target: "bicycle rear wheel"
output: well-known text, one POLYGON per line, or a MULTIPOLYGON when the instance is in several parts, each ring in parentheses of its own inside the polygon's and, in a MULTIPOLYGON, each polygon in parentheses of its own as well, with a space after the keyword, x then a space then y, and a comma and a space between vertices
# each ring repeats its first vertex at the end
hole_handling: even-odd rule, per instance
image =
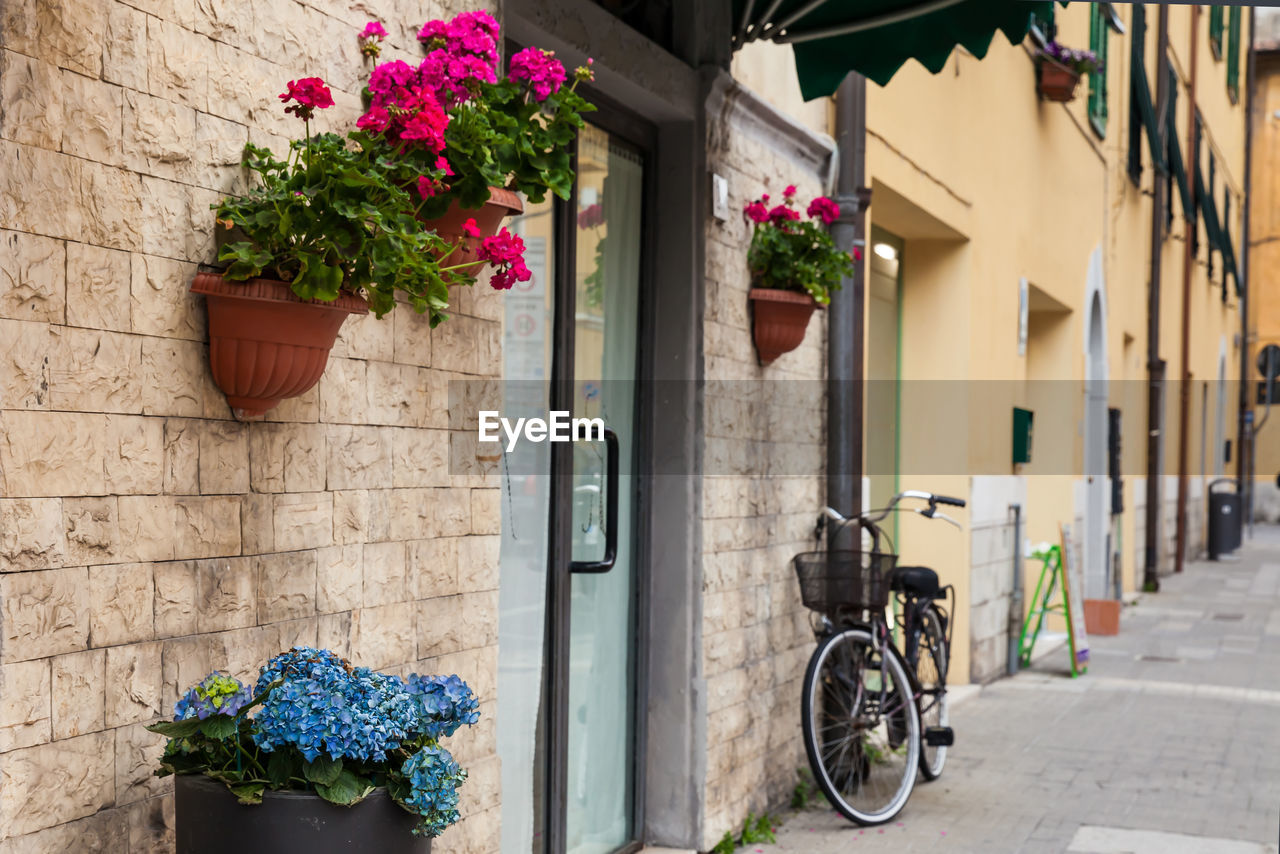
MULTIPOLYGON (((919 610, 920 635, 916 644, 916 657, 915 668, 917 684, 921 691, 919 703, 922 731, 935 727, 949 727, 949 719, 945 680, 948 663, 948 650, 941 616, 930 603, 919 610)), ((947 747, 922 744, 920 768, 925 780, 934 780, 940 776, 946 761, 947 747)))
POLYGON ((802 698, 802 722, 807 755, 817 783, 831 804, 847 818, 865 826, 891 821, 903 808, 914 786, 921 748, 920 718, 906 670, 890 644, 876 644, 866 629, 848 629, 826 637, 812 655, 806 672, 802 698))

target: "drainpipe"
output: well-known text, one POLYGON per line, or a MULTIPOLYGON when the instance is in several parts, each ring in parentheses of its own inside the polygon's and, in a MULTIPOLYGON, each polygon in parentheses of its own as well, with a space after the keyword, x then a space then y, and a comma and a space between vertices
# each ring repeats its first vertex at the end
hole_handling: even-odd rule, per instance
MULTIPOLYGON (((1191 373, 1189 363, 1190 335, 1190 307, 1192 275, 1196 260, 1193 248, 1195 231, 1198 227, 1198 204, 1195 181, 1189 176, 1192 210, 1185 230, 1180 353, 1181 384, 1180 390, 1175 572, 1181 573, 1184 569, 1187 540, 1188 436, 1191 373)), ((1188 106, 1188 175, 1194 176, 1199 163, 1199 136, 1197 132, 1196 87, 1199 35, 1200 5, 1191 5, 1191 42, 1189 55, 1188 106)), ((1227 287, 1225 275, 1223 287, 1227 287)))
MULTIPOLYGON (((1162 441, 1162 389, 1165 365, 1159 354, 1160 326, 1160 289, 1166 183, 1158 170, 1154 170, 1151 236, 1150 277, 1148 299, 1148 425, 1144 573, 1143 587, 1147 592, 1159 591, 1158 564, 1160 509, 1160 461, 1162 441)), ((1163 140, 1169 104, 1168 81, 1168 8, 1163 4, 1159 6, 1156 75, 1157 100, 1156 107, 1157 130, 1163 140)))
MULTIPOLYGON (((863 448, 863 420, 865 262, 855 264, 853 275, 842 279, 840 290, 833 292, 828 312, 828 361, 827 504, 847 516, 862 512, 863 448)), ((866 79, 857 73, 850 73, 836 92, 836 124, 839 162, 835 198, 841 213, 831 227, 832 238, 841 251, 850 252, 865 245, 865 212, 870 200, 870 190, 865 186, 866 114, 866 79)), ((857 548, 856 543, 843 543, 838 547, 857 548)), ((851 536, 855 535, 853 525, 844 529, 851 536)))
POLYGON ((1007 666, 1007 675, 1012 676, 1019 672, 1019 650, 1023 617, 1023 556, 1021 526, 1021 505, 1016 503, 1008 506, 1013 516, 1013 551, 1012 584, 1007 625, 1008 641, 1007 666))
POLYGON ((1237 433, 1237 491, 1242 497, 1242 506, 1248 530, 1252 531, 1253 475, 1254 462, 1252 426, 1252 409, 1248 392, 1251 336, 1249 323, 1250 281, 1250 220, 1254 125, 1254 89, 1256 85, 1256 57, 1254 29, 1256 21, 1255 8, 1249 7, 1249 26, 1250 42, 1247 57, 1245 166, 1243 220, 1240 258, 1237 263, 1244 269, 1240 306, 1240 348, 1239 399, 1237 433))

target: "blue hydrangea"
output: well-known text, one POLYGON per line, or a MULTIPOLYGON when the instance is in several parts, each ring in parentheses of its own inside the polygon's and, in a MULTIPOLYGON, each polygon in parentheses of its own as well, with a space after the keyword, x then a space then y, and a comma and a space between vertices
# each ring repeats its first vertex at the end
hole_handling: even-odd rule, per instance
POLYGON ((299 647, 273 658, 262 670, 258 683, 260 691, 280 679, 255 716, 254 742, 266 752, 288 744, 295 745, 309 761, 324 753, 333 759, 348 758, 363 761, 381 761, 416 731, 421 709, 401 679, 362 668, 353 668, 331 652, 299 647))
POLYGON ((434 739, 450 736, 463 724, 474 725, 479 719, 478 700, 467 684, 456 675, 444 676, 422 676, 414 674, 406 680, 407 689, 421 705, 421 721, 417 731, 434 739))
POLYGON ((457 789, 465 780, 467 775, 447 750, 437 746, 427 746, 411 756, 404 764, 401 769, 410 786, 409 794, 402 802, 405 808, 423 818, 415 831, 432 837, 436 837, 459 818, 458 805, 459 799, 457 789))
POLYGON ((214 672, 188 691, 174 706, 174 721, 194 718, 203 720, 215 714, 234 716, 253 698, 249 688, 234 678, 219 672, 214 672))

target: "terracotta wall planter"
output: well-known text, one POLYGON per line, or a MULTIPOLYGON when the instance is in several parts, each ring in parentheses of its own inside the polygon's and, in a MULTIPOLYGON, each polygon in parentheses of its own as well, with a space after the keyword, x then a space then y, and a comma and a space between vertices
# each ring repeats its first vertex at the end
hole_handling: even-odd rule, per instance
POLYGON ((266 792, 260 805, 243 805, 222 785, 202 775, 179 775, 175 781, 176 854, 353 854, 357 852, 379 852, 383 854, 430 854, 431 839, 411 834, 418 818, 399 807, 383 789, 377 789, 357 805, 346 807, 331 804, 314 794, 297 791, 266 792))
POLYGON ((1081 75, 1077 72, 1043 55, 1038 60, 1038 93, 1046 100, 1057 102, 1068 102, 1073 100, 1081 75))
POLYGON ((818 304, 807 293, 775 289, 752 288, 748 293, 753 309, 753 335, 760 363, 767 366, 780 356, 795 349, 803 342, 809 320, 818 304))
POLYGON ((443 215, 434 219, 423 220, 424 227, 435 231, 451 243, 462 241, 463 245, 441 260, 442 267, 472 262, 478 260, 477 251, 483 237, 495 235, 506 217, 522 214, 523 210, 523 201, 517 193, 503 188, 490 187, 490 200, 480 209, 464 209, 455 201, 443 215), (462 227, 468 218, 474 218, 481 236, 477 238, 464 235, 462 227))
POLYGON ((340 328, 350 314, 367 314, 368 306, 361 296, 343 293, 335 302, 306 301, 295 295, 287 283, 264 279, 236 282, 225 281, 221 274, 199 273, 192 285, 191 292, 205 295, 208 303, 211 368, 216 385, 222 390, 237 417, 256 417, 277 406, 282 400, 304 394, 319 381, 340 328))

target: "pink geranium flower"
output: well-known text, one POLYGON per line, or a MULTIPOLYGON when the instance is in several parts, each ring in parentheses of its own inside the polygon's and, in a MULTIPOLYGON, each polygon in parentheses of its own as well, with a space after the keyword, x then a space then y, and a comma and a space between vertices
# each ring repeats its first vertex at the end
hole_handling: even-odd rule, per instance
POLYGON ((527 81, 536 101, 544 101, 552 94, 558 91, 567 78, 564 66, 554 58, 554 52, 541 50, 535 47, 530 47, 516 53, 511 59, 509 71, 509 78, 516 81, 527 81))
POLYGON ((839 216, 839 206, 833 201, 827 197, 819 196, 814 199, 807 208, 807 215, 811 218, 820 218, 824 224, 829 225, 833 223, 839 216))
POLYGON ((316 109, 326 109, 335 105, 330 91, 321 78, 313 77, 288 82, 286 92, 278 95, 284 103, 297 102, 286 107, 285 112, 292 113, 305 120, 309 120, 316 109))
POLYGON ((381 23, 377 21, 369 21, 359 36, 361 44, 361 51, 365 56, 376 57, 380 54, 381 48, 380 43, 387 37, 387 32, 381 23))
POLYGON ((763 201, 758 200, 748 204, 744 210, 745 214, 752 222, 759 223, 763 223, 769 221, 769 210, 763 201))
POLYGON ((510 289, 516 281, 528 281, 533 275, 524 262, 523 254, 525 249, 522 239, 504 227, 498 234, 484 238, 478 251, 479 258, 495 266, 495 270, 490 279, 491 288, 501 290, 510 289))
POLYGON ((480 232, 476 220, 473 218, 468 218, 462 225, 463 232, 468 236, 474 238, 480 238, 480 232))
POLYGON ((384 107, 373 107, 357 120, 357 126, 363 130, 375 133, 384 132, 390 126, 391 120, 389 112, 384 107))

